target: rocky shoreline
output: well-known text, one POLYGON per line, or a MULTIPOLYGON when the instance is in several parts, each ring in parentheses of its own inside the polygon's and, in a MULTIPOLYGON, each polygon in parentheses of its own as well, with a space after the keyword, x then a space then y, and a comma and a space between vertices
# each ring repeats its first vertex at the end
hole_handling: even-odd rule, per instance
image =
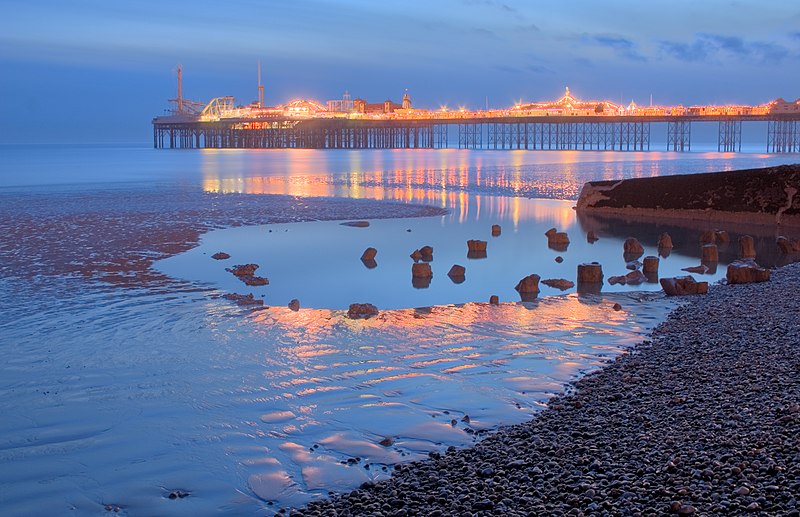
POLYGON ((552 399, 547 409, 528 423, 502 428, 472 448, 431 455, 429 460, 396 466, 392 479, 289 511, 296 516, 347 515, 654 515, 729 514, 800 515, 800 317, 800 301, 795 294, 800 286, 800 263, 774 270, 769 283, 713 286, 708 295, 692 297, 653 332, 651 337, 604 368, 575 382, 570 394, 552 399))

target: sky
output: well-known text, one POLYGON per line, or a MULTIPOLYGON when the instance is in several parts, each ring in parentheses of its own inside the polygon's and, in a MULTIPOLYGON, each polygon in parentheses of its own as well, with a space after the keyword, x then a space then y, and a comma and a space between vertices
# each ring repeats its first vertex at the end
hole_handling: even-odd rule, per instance
POLYGON ((191 1, 119 0, 0 0, 0 142, 104 143, 145 143, 151 141, 151 120, 171 107, 166 100, 175 96, 177 65, 182 65, 185 98, 203 102, 228 94, 244 105, 257 99, 257 64, 260 60, 267 104, 276 105, 300 96, 321 101, 340 98, 345 90, 368 101, 399 100, 407 88, 415 107, 506 107, 516 102, 558 99, 567 85, 576 98, 649 104, 651 95, 655 104, 761 104, 779 97, 792 100, 800 97, 800 2, 785 0, 712 1, 398 0, 195 0, 191 1))

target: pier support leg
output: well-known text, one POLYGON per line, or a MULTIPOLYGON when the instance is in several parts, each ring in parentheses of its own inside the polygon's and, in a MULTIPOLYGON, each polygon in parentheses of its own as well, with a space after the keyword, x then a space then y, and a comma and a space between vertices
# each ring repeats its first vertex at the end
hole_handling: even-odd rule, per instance
POLYGON ((722 120, 719 122, 718 141, 718 152, 741 152, 741 120, 722 120))
POLYGON ((678 151, 682 152, 691 150, 691 121, 679 120, 681 121, 667 121, 667 150, 678 151))
POLYGON ((776 153, 787 153, 800 152, 800 125, 797 121, 787 120, 768 120, 768 129, 767 152, 776 153))

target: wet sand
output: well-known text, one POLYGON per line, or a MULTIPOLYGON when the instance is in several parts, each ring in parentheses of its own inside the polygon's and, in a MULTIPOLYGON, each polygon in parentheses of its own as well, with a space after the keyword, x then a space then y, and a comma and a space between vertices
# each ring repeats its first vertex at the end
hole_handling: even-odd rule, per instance
POLYGON ((11 514, 117 512, 121 514, 198 515, 221 509, 232 514, 272 511, 282 505, 297 505, 387 477, 393 465, 453 446, 467 446, 498 425, 525 421, 565 384, 636 341, 667 313, 669 302, 617 298, 627 309, 613 312, 607 299, 570 295, 496 307, 484 303, 382 312, 376 319, 353 321, 337 311, 274 307, 256 312, 216 298, 219 290, 159 275, 148 266, 155 260, 195 245, 200 232, 220 226, 290 220, 357 219, 440 214, 440 209, 370 201, 242 195, 211 195, 174 188, 119 188, 101 190, 61 190, 5 194, 0 201, 1 332, 4 342, 0 394, 6 413, 0 424, 0 459, 16 466, 0 474, 2 506, 11 514), (388 433, 395 438, 390 449, 378 444, 388 433))
POLYGON ((368 200, 267 195, 211 193, 189 188, 159 186, 158 188, 135 187, 73 192, 66 188, 50 192, 0 192, 0 268, 0 276, 10 278, 33 278, 77 275, 131 287, 158 286, 171 280, 150 269, 154 261, 183 252, 197 245, 201 234, 211 229, 245 225, 358 218, 371 219, 441 215, 446 211, 435 207, 368 200))

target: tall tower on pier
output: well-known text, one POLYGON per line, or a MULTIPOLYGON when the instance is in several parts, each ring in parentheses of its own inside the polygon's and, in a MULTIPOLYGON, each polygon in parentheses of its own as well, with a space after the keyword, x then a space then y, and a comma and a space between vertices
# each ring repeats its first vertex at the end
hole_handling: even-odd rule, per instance
POLYGON ((258 64, 258 107, 261 108, 264 106, 264 87, 261 81, 261 65, 259 59, 258 64))
POLYGON ((180 114, 185 113, 186 104, 191 104, 189 101, 185 102, 183 98, 182 89, 182 67, 179 63, 177 66, 177 97, 169 100, 169 102, 173 102, 177 105, 173 113, 180 114))
POLYGON ((402 99, 402 109, 411 109, 412 105, 411 103, 410 96, 407 89, 406 89, 402 99))

